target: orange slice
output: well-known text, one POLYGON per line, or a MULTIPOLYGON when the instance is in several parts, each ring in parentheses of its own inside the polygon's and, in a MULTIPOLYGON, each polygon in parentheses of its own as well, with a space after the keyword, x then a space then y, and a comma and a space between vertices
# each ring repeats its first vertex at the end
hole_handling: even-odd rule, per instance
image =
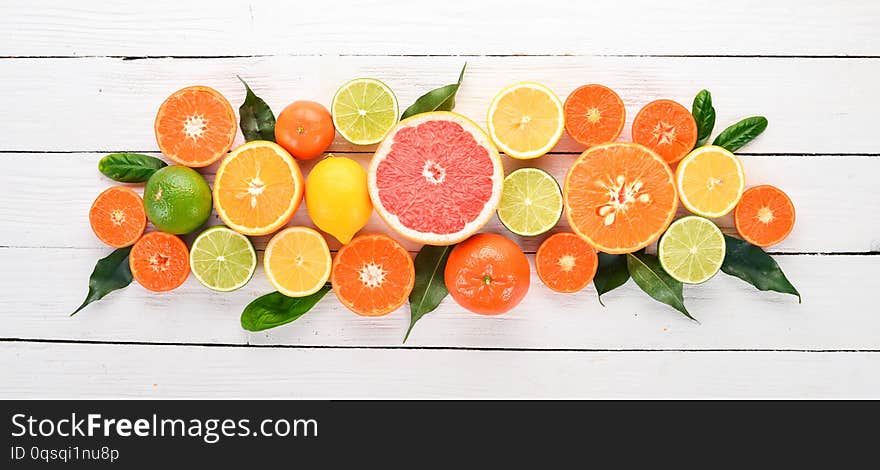
POLYGON ((302 174, 296 161, 279 145, 266 141, 252 141, 236 148, 222 161, 215 178, 213 192, 214 205, 220 218, 230 228, 246 235, 264 235, 274 232, 289 221, 301 202, 304 187, 302 174))
POLYGON ((318 291, 329 280, 332 262, 330 252, 326 242, 322 235, 313 229, 305 227, 289 227, 276 234, 269 242, 266 248, 264 259, 264 266, 268 278, 278 291, 289 297, 301 297, 310 295, 318 291))
POLYGON ((669 164, 677 162, 690 152, 695 146, 698 132, 696 123, 690 111, 679 103, 671 100, 656 100, 644 106, 635 117, 632 126, 632 136, 633 142, 641 144, 649 148, 658 154, 669 164))
POLYGON ((180 90, 168 97, 159 108, 154 125, 154 130, 158 145, 163 154, 176 163, 191 167, 202 167, 210 165, 220 159, 231 147, 237 131, 237 126, 235 114, 229 102, 217 90, 204 86, 192 86, 180 90))
POLYGON ((615 141, 623 129, 626 117, 625 106, 619 96, 611 89, 602 85, 591 84, 579 87, 570 94, 564 104, 565 129, 574 140, 587 147, 615 141))
POLYGON ((591 282, 598 268, 598 256, 595 249, 580 237, 573 233, 556 233, 544 241, 540 246, 536 254, 535 264, 540 279, 551 290, 562 293, 572 293, 581 290, 591 282))
POLYGON ((667 164, 655 153, 642 145, 627 143, 608 143, 588 149, 573 163, 566 176, 564 196, 567 217, 570 225, 575 232, 601 252, 617 254, 636 251, 657 240, 670 224, 678 206, 678 198, 672 174, 667 164))
POLYGON ((331 280, 334 292, 341 303, 356 314, 364 316, 380 316, 391 312, 402 306, 407 300, 413 288, 415 275, 413 261, 409 253, 395 240, 385 235, 360 235, 340 249, 333 262, 331 280))
POLYGON ((174 235, 162 232, 150 232, 143 236, 133 246, 129 256, 129 264, 134 279, 143 287, 154 292, 163 292, 175 289, 184 283, 190 273, 188 248, 182 240, 174 235))
POLYGON ((140 238, 146 227, 146 216, 143 201, 139 195, 129 188, 122 186, 114 186, 102 192, 96 199, 91 207, 89 214, 89 219, 92 230, 101 241, 110 246, 120 248, 132 245, 140 238))
POLYGON ((750 188, 744 193, 734 212, 734 220, 737 231, 743 239, 757 246, 765 247, 776 244, 784 240, 792 231, 796 218, 794 205, 788 196, 782 190, 770 185, 763 185, 750 188))

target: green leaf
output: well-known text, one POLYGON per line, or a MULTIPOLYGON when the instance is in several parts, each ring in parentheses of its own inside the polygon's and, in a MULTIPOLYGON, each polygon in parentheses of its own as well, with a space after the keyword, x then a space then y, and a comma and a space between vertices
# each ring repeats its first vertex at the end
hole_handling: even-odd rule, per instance
POLYGON ((623 285, 631 278, 628 270, 626 257, 624 255, 608 254, 599 252, 598 255, 598 268, 593 280, 593 283, 597 291, 599 302, 604 307, 601 296, 606 293, 623 285))
POLYGON ((455 105, 455 96, 462 82, 463 77, 467 64, 466 62, 461 70, 457 83, 448 85, 432 90, 418 98, 415 102, 404 111, 400 120, 422 113, 436 111, 452 111, 455 105))
POLYGON ((710 136, 714 127, 716 117, 716 113, 712 103, 711 93, 707 90, 703 89, 695 96, 692 107, 692 114, 696 122, 698 130, 698 137, 695 147, 703 145, 710 136))
POLYGON ((150 156, 134 153, 121 152, 109 154, 103 157, 99 162, 98 167, 100 172, 109 178, 119 182, 130 183, 145 183, 154 172, 168 165, 163 160, 150 156))
POLYGON ((275 117, 269 106, 262 99, 255 95, 246 82, 240 77, 238 77, 246 88, 246 97, 244 102, 239 109, 241 131, 247 141, 260 140, 275 141, 275 117))
POLYGON ((713 145, 721 146, 733 153, 754 139, 766 129, 768 122, 766 118, 761 116, 752 116, 744 119, 730 126, 715 138, 713 145))
POLYGON ((440 246, 424 245, 414 260, 415 272, 414 286, 409 298, 411 310, 411 321, 403 342, 405 343, 415 324, 426 314, 436 309, 448 293, 444 278, 445 267, 450 253, 454 246, 440 246))
POLYGON ((799 303, 802 299, 799 293, 786 277, 774 259, 760 248, 740 239, 725 234, 726 252, 721 269, 726 274, 737 277, 754 286, 761 291, 774 291, 798 296, 799 303))
POLYGON ((656 256, 640 253, 626 254, 629 273, 638 286, 650 296, 656 300, 674 308, 689 318, 695 320, 689 313, 685 307, 683 299, 683 284, 674 279, 665 272, 656 256))
POLYGON ((295 321, 306 313, 326 295, 331 289, 331 284, 325 284, 319 291, 308 296, 295 298, 286 296, 279 292, 275 292, 261 296, 246 306, 241 316, 241 324, 244 329, 250 331, 260 331, 280 326, 295 321))
POLYGON ((133 279, 129 263, 129 255, 131 247, 115 249, 111 254, 99 260, 96 265, 90 277, 88 293, 84 301, 70 316, 74 315, 91 303, 99 300, 111 292, 126 287, 131 283, 133 279))

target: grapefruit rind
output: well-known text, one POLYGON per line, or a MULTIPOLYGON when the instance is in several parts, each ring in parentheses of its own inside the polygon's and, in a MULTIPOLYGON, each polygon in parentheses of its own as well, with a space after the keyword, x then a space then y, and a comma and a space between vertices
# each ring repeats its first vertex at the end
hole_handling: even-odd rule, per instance
POLYGON ((456 113, 444 111, 435 111, 416 115, 399 122, 381 143, 370 163, 368 170, 368 184, 370 196, 374 208, 381 218, 395 233, 408 240, 418 243, 441 246, 456 244, 466 239, 478 231, 488 223, 494 215, 500 202, 504 176, 503 165, 498 151, 485 132, 475 123, 466 117, 456 113), (398 216, 390 212, 381 202, 377 180, 377 168, 391 150, 395 135, 403 128, 416 126, 432 120, 445 120, 457 123, 475 139, 476 143, 486 149, 492 162, 493 168, 492 180, 493 184, 491 196, 475 219, 467 223, 463 229, 457 232, 444 234, 416 231, 403 225, 398 216))
POLYGON ((214 182, 212 194, 215 208, 219 217, 227 227, 245 235, 255 236, 266 235, 276 231, 290 221, 300 204, 304 190, 304 180, 298 165, 294 159, 284 148, 277 144, 269 141, 256 140, 241 145, 228 154, 221 163, 217 171, 214 182), (287 165, 290 169, 296 186, 294 194, 285 212, 272 223, 262 227, 250 227, 237 223, 231 219, 223 207, 219 195, 221 188, 220 182, 228 164, 244 151, 257 147, 267 147, 273 150, 287 165))
POLYGON ((487 126, 492 142, 503 152, 509 156, 516 159, 524 160, 537 158, 544 155, 554 148, 561 138, 565 131, 563 103, 554 92, 544 85, 536 82, 520 82, 508 86, 500 91, 494 98, 487 113, 487 126), (502 97, 520 88, 529 88, 540 91, 550 98, 555 105, 558 111, 557 117, 558 121, 557 129, 544 146, 538 149, 528 152, 521 152, 513 149, 506 145, 496 134, 493 123, 492 117, 495 113, 502 97))
POLYGON ((594 247, 598 251, 610 254, 624 254, 634 252, 646 247, 660 238, 671 223, 678 207, 679 200, 673 174, 666 162, 652 150, 640 144, 619 142, 613 142, 592 147, 581 154, 571 166, 567 172, 563 191, 563 200, 565 208, 566 218, 572 230, 594 247), (573 209, 568 198, 572 175, 586 155, 614 146, 635 147, 645 152, 661 165, 668 177, 668 182, 673 194, 673 199, 670 210, 668 210, 662 227, 636 245, 619 247, 608 246, 586 233, 578 226, 572 218, 573 209))

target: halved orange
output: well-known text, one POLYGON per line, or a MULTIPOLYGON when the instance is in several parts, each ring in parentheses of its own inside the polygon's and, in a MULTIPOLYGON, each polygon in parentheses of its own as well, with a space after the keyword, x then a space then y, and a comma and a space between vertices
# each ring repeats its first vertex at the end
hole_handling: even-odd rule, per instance
POLYGON ((632 126, 632 136, 633 142, 641 144, 649 148, 658 154, 669 164, 677 162, 693 149, 697 140, 697 125, 690 111, 679 103, 671 100, 664 99, 654 101, 644 106, 635 116, 632 126))
POLYGON ((247 235, 264 235, 274 232, 289 221, 301 202, 304 187, 302 174, 296 161, 280 146, 272 142, 259 140, 250 142, 236 148, 222 161, 215 178, 213 190, 214 205, 218 215, 228 227, 247 235))
POLYGON ((269 242, 266 248, 264 259, 264 267, 268 278, 278 291, 289 297, 301 297, 310 295, 321 289, 329 279, 332 261, 329 249, 323 236, 313 229, 306 227, 289 227, 276 234, 269 242))
POLYGON ((383 234, 358 236, 339 250, 333 262, 331 276, 332 288, 340 302, 353 312, 363 316, 380 316, 391 312, 402 306, 407 300, 413 288, 415 275, 413 261, 410 255, 397 241, 383 234))
POLYGON ((146 227, 146 216, 143 201, 139 195, 129 188, 122 186, 114 186, 102 192, 96 199, 90 209, 89 219, 92 230, 99 239, 106 244, 115 248, 120 248, 132 245, 140 238, 146 227))
POLYGON ((625 124, 626 113, 624 104, 618 95, 611 89, 602 85, 592 84, 579 87, 570 94, 564 104, 565 129, 574 140, 583 145, 589 147, 600 144, 615 141, 620 134, 625 124))
POLYGON ((762 185, 746 189, 734 212, 734 220, 737 231, 743 239, 757 246, 765 247, 776 244, 784 240, 792 231, 796 218, 794 205, 788 196, 782 190, 770 185, 762 185))
POLYGON ((595 249, 582 238, 573 233, 564 232, 552 235, 541 244, 536 254, 535 264, 540 279, 551 290, 562 293, 572 293, 581 290, 591 282, 598 268, 598 256, 595 249))
POLYGON ((190 167, 202 167, 210 165, 220 159, 231 147, 237 131, 237 126, 235 114, 229 102, 218 91, 206 86, 192 86, 177 91, 167 98, 160 106, 154 124, 154 130, 158 145, 163 154, 176 163, 190 167))
POLYGON ((143 236, 133 246, 129 256, 129 264, 133 277, 140 285, 149 290, 157 292, 163 292, 172 290, 183 284, 190 273, 189 258, 189 252, 185 243, 177 236, 163 232, 150 232, 143 236))
POLYGON ((630 143, 610 143, 593 147, 584 152, 571 166, 565 179, 564 200, 569 224, 576 233, 600 251, 613 254, 634 252, 657 240, 670 224, 678 206, 678 197, 672 173, 667 164, 655 153, 642 145, 630 143))

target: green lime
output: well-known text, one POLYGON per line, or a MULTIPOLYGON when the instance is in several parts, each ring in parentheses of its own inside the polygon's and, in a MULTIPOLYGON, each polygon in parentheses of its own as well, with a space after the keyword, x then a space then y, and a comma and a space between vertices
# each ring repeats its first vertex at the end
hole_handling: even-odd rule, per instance
POLYGON ((190 168, 182 166, 169 166, 156 171, 147 181, 144 192, 144 204, 147 217, 161 231, 173 234, 185 234, 193 231, 204 224, 211 215, 212 207, 212 199, 211 190, 202 175, 190 168))
POLYGON ((499 219, 511 232, 523 236, 534 236, 542 234, 553 228, 560 219, 563 209, 562 191, 554 177, 545 171, 537 168, 521 168, 510 173, 503 181, 502 196, 498 210, 499 219))
POLYGON ((346 140, 357 145, 368 145, 380 142, 398 121, 399 113, 397 100, 390 88, 380 81, 367 78, 359 78, 350 81, 341 86, 332 100, 331 111, 333 122, 336 129, 346 140))
POLYGON ((725 256, 725 241, 721 230, 711 221, 702 217, 694 216, 688 216, 679 219, 672 223, 660 240, 658 247, 658 256, 662 267, 673 278, 683 283, 696 284, 704 282, 712 277, 719 271, 725 256))
POLYGON ((257 256, 252 244, 247 237, 224 226, 214 226, 203 231, 195 240, 190 251, 190 267, 196 278, 205 286, 213 290, 224 292, 233 291, 247 284, 254 274, 257 264, 257 256))

